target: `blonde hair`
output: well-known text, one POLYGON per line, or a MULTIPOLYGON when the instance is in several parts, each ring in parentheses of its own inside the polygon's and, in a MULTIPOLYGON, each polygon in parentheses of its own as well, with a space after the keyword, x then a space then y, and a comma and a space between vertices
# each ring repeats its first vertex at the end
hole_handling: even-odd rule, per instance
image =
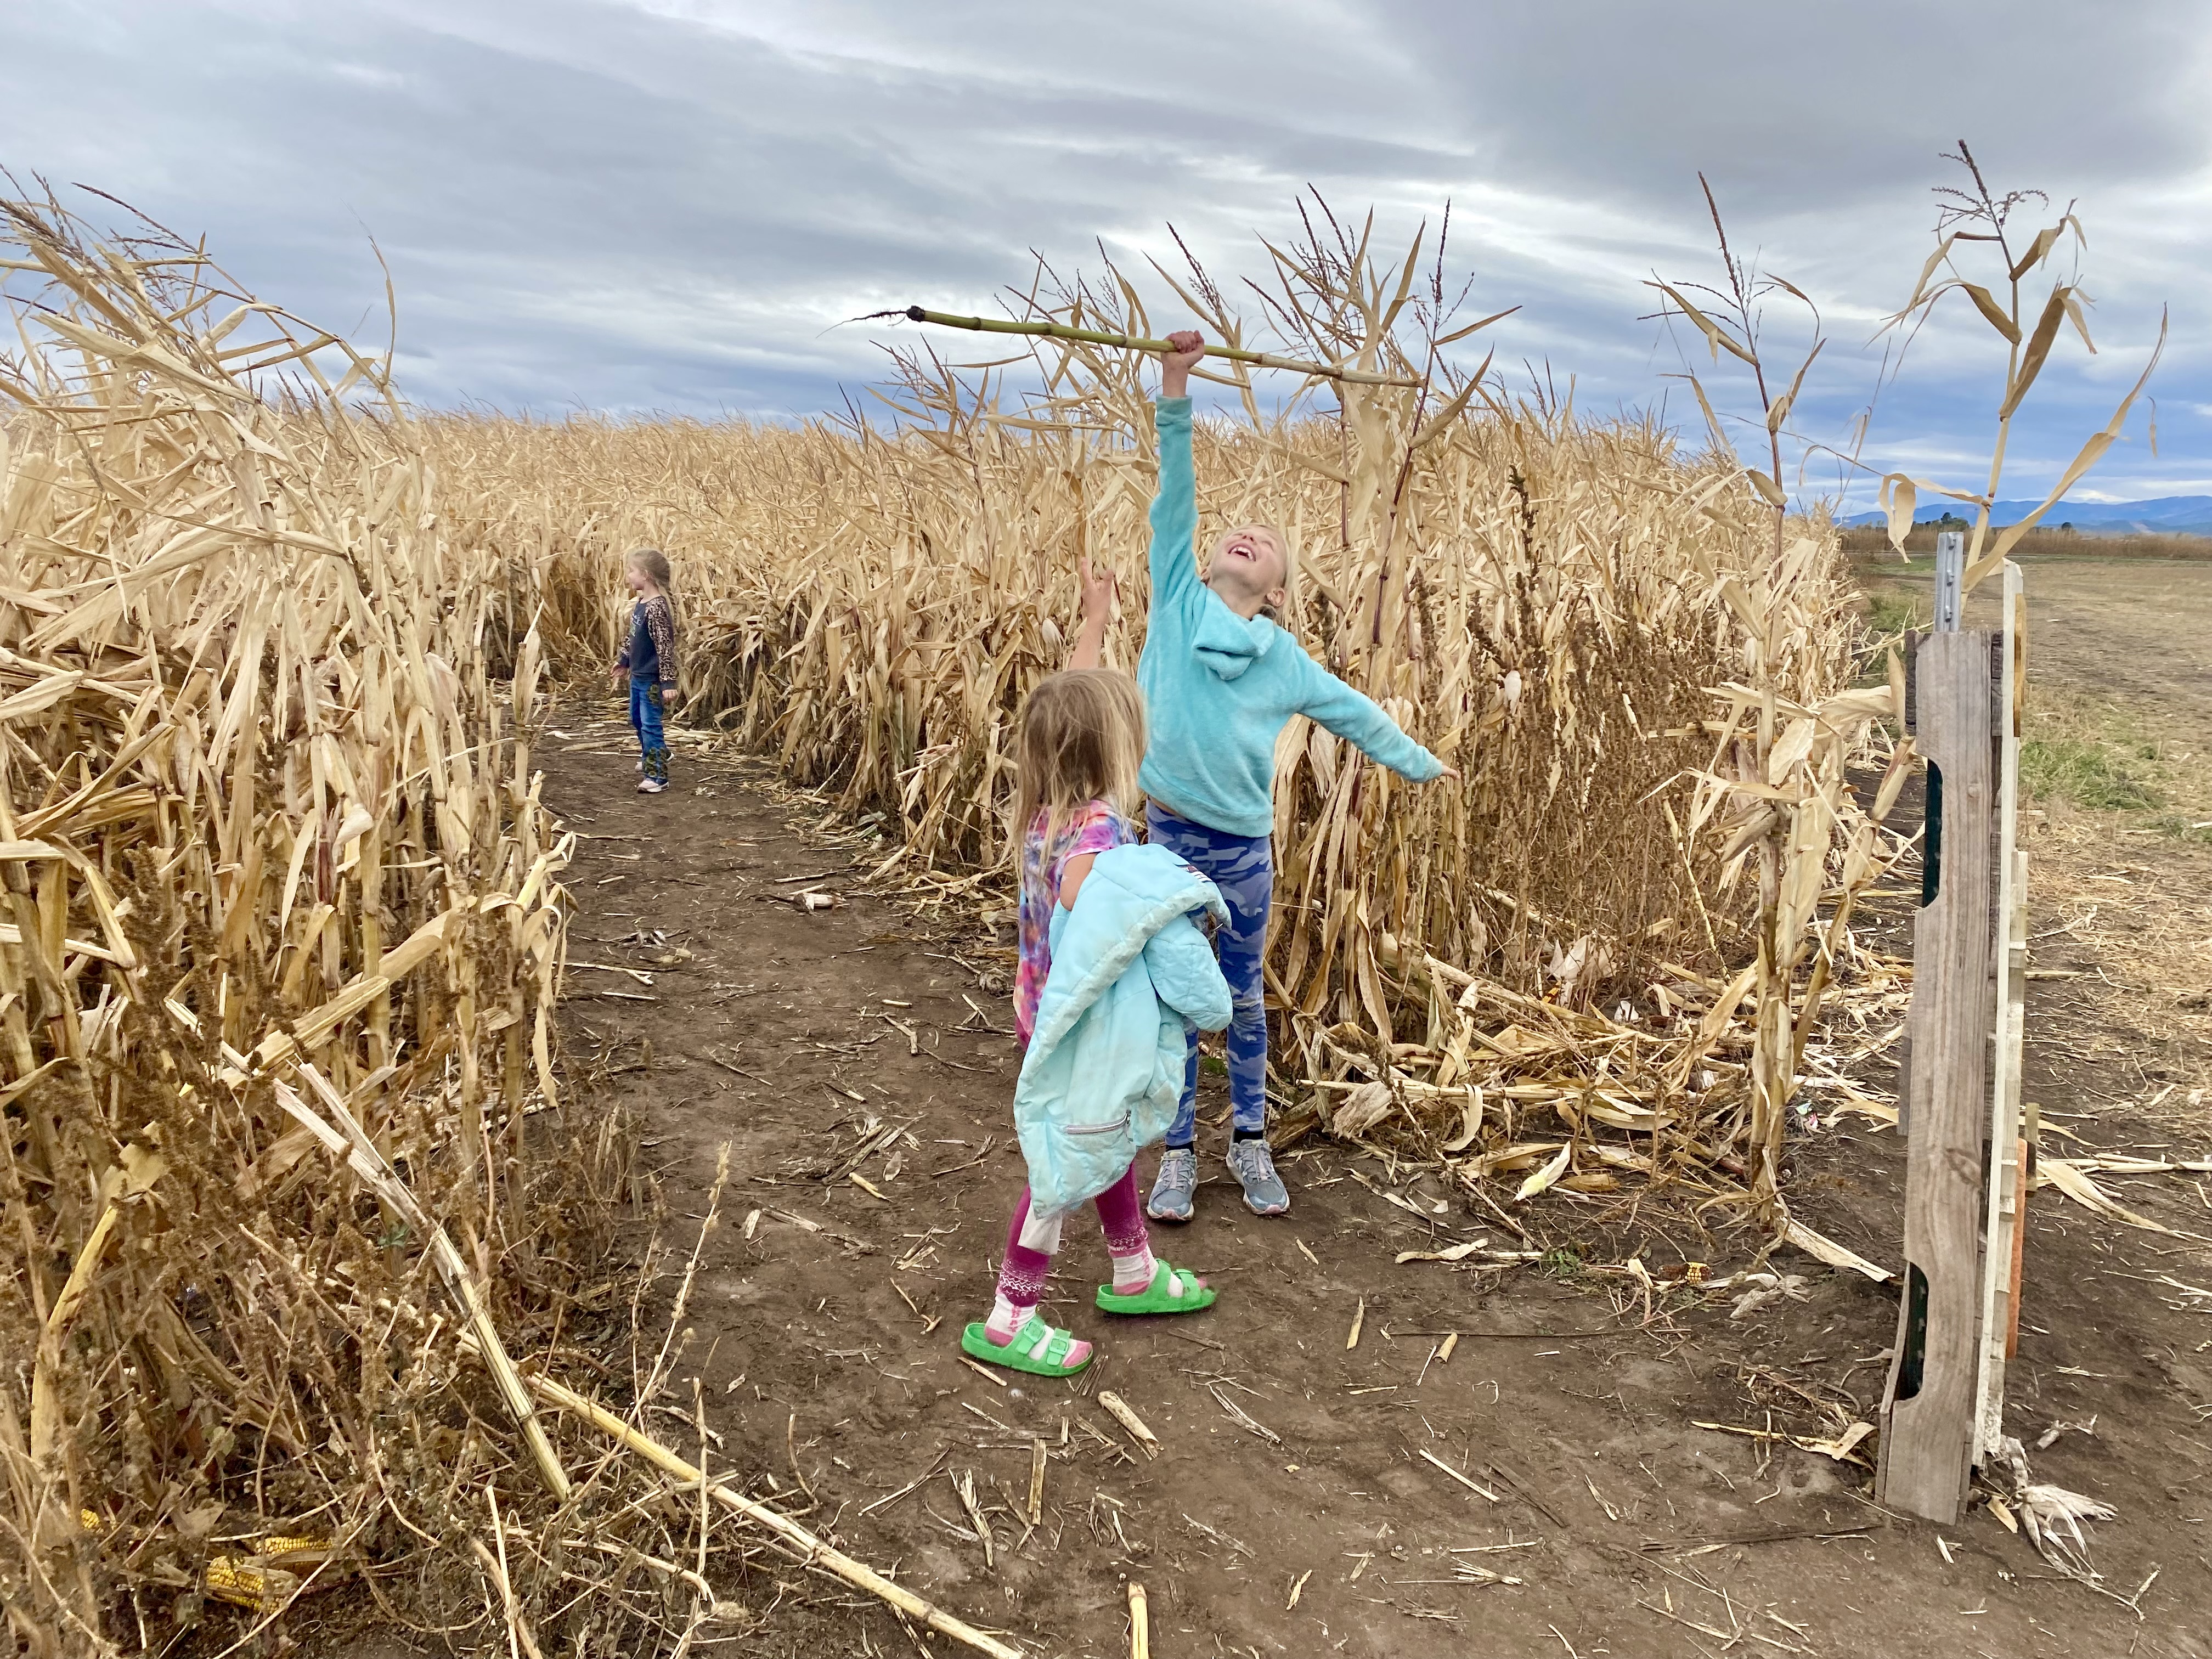
POLYGON ((1274 537, 1283 554, 1284 574, 1282 584, 1285 598, 1282 605, 1264 606, 1261 612, 1279 626, 1289 629, 1297 613, 1298 561, 1295 546, 1288 534, 1279 526, 1267 520, 1254 520, 1255 526, 1267 531, 1274 537))
POLYGON ((1139 789, 1138 775, 1146 742, 1143 698, 1133 678, 1113 669, 1075 669, 1054 673, 1036 684, 1023 708, 1015 756, 1018 771, 1013 842, 1018 849, 1041 811, 1048 815, 1043 835, 1048 842, 1060 832, 1074 811, 1093 799, 1104 799, 1126 815, 1134 811, 1139 789))
POLYGON ((641 546, 631 550, 625 556, 625 566, 641 568, 663 592, 667 592, 672 588, 672 574, 669 561, 659 549, 648 546, 641 546))

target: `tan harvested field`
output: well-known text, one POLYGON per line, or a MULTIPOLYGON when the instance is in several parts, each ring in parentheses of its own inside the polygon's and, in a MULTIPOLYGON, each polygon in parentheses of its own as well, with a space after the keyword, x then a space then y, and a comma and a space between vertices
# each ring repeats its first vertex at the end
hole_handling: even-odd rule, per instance
MULTIPOLYGON (((2024 535, 2015 549, 2015 557, 2031 561, 2057 560, 2103 562, 2212 560, 2212 538, 2191 535, 2158 534, 2094 535, 2062 529, 2054 525, 2036 526, 2024 535)), ((1846 529, 1839 534, 1845 556, 1866 563, 1896 562, 1886 532, 1876 526, 1846 529)), ((1938 530, 1934 525, 1916 526, 1905 540, 1907 552, 1922 559, 1933 557, 1938 530)))

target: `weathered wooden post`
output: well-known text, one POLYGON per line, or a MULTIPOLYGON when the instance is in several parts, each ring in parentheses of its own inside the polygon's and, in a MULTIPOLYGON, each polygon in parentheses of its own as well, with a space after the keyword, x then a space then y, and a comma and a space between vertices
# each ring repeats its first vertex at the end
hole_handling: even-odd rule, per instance
POLYGON ((2022 572, 2008 560, 2003 564, 2001 696, 1997 712, 1998 796, 1997 902, 1994 958, 1996 1024, 1993 1058, 1980 1347, 1976 1393, 1976 1462, 1982 1462, 2001 1448, 2006 1364, 2017 1346, 2027 1183, 2031 1176, 2038 1125, 2024 1121, 2021 1083, 2027 942, 2027 859, 2018 847, 2017 817, 2020 749, 2026 683, 2027 621, 2022 572))
POLYGON ((1948 1524, 1960 1516, 1977 1445, 1977 1392, 1982 1352, 1982 1135, 1996 1010, 1991 982, 1991 839, 1994 799, 1990 636, 1959 630, 1962 538, 1940 538, 1936 631, 1918 644, 1914 668, 1915 743, 1928 763, 1923 901, 1913 931, 1914 990, 1908 1018, 1909 1060, 1899 1119, 1909 1124, 1902 1297, 1894 1357, 1886 1391, 1877 1496, 1883 1504, 1948 1524))

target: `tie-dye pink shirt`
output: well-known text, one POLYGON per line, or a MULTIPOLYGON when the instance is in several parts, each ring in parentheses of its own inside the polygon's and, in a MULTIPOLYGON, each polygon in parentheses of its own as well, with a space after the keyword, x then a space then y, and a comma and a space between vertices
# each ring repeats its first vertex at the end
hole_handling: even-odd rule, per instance
POLYGON ((1070 815, 1048 844, 1045 832, 1049 813, 1041 810, 1024 836, 1020 883, 1018 933, 1019 960, 1015 992, 1015 1012, 1019 1039, 1025 1047, 1033 1031, 1037 1010, 1051 964, 1049 928, 1065 867, 1070 859, 1134 842, 1137 838, 1131 823, 1107 800, 1093 799, 1070 815))

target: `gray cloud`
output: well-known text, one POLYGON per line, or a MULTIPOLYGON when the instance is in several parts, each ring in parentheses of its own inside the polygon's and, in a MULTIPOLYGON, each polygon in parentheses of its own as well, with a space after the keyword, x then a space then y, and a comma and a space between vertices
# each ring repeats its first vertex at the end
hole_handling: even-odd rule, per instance
MULTIPOLYGON (((2148 454, 2142 417, 2093 482, 2118 495, 2212 490, 2212 376, 2199 275, 2211 236, 2203 4, 2146 3, 2084 12, 2048 1, 1806 8, 1729 0, 1668 8, 1571 0, 1546 5, 1325 0, 1091 10, 976 3, 900 6, 861 0, 545 0, 48 3, 0 13, 0 163, 100 186, 210 243, 246 283, 319 321, 381 333, 380 246, 398 282, 404 385, 421 402, 790 416, 823 409, 881 373, 880 332, 830 324, 912 299, 974 311, 1029 274, 1031 248, 1066 268, 1171 252, 1170 219, 1221 276, 1261 272, 1256 235, 1293 233, 1292 197, 1310 184, 1345 210, 1377 207, 1383 240, 1401 245, 1450 198, 1456 247, 1483 307, 1524 307, 1494 332, 1501 364, 1545 366, 1588 407, 1694 404, 1668 380, 1704 348, 1648 320, 1650 273, 1710 277, 1715 268, 1696 173, 1711 179, 1740 249, 1755 250, 1820 301, 1832 337, 1802 410, 1808 428, 1836 436, 1871 392, 1881 352, 1863 348, 1929 249, 1940 154, 1964 132, 1999 177, 2081 200, 2101 356, 2063 355, 2017 425, 2008 495, 2048 480, 2134 378, 2169 298, 2176 333, 2160 379, 2161 457, 2148 454)), ((1868 457, 1978 483, 2002 348, 1964 308, 1924 334, 1879 404, 1868 457)), ((1721 373, 1726 409, 1741 411, 1741 388, 1721 373)), ((1778 356, 1795 320, 1776 312, 1778 356)))

